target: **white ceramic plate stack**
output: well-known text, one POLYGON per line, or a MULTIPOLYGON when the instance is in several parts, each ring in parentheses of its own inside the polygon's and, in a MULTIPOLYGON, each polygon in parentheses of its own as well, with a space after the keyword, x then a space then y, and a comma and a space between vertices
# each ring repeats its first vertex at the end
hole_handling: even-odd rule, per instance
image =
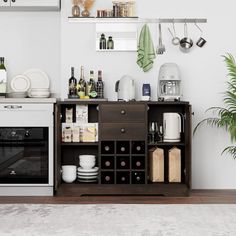
POLYGON ((96 158, 95 155, 80 155, 79 157, 79 161, 80 167, 78 168, 78 172, 77 177, 79 182, 97 182, 98 178, 98 167, 95 167, 96 162, 96 158))
POLYGON ((48 76, 44 71, 37 69, 30 69, 25 72, 24 75, 28 77, 30 81, 31 87, 30 85, 30 89, 28 93, 28 96, 34 98, 45 98, 50 97, 50 80, 48 76))
POLYGON ((30 81, 28 77, 20 74, 16 76, 12 79, 10 84, 12 92, 9 95, 9 97, 16 98, 23 98, 27 97, 27 92, 30 87, 30 81))
POLYGON ((83 169, 82 167, 78 167, 77 176, 78 181, 81 182, 88 183, 97 182, 98 180, 98 169, 99 169, 98 167, 94 167, 91 169, 83 169))

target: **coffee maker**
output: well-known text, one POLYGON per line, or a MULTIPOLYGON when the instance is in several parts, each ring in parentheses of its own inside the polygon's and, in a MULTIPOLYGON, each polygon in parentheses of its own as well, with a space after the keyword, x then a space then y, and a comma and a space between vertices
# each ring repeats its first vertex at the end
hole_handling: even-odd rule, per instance
POLYGON ((166 63, 161 66, 159 73, 158 84, 158 100, 161 101, 180 101, 181 97, 182 97, 181 92, 181 80, 180 71, 178 65, 174 63, 166 63))

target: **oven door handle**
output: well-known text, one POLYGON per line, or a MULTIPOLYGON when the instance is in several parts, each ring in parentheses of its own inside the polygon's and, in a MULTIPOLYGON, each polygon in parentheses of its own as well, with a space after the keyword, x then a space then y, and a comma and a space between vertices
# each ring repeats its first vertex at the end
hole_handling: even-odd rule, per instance
POLYGON ((22 109, 22 106, 18 105, 8 105, 3 107, 6 109, 22 109))

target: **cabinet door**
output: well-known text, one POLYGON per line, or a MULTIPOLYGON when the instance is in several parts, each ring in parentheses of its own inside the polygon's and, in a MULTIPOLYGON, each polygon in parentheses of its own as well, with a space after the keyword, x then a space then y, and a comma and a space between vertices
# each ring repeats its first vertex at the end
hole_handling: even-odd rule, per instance
POLYGON ((0 7, 5 7, 10 6, 10 4, 11 0, 0 0, 0 7))
MULTIPOLYGON (((11 0, 11 2, 11 6, 14 7, 59 7, 59 4, 60 0, 11 0)), ((3 1, 5 0, 0 0, 3 1)), ((9 1, 10 1, 10 0, 7 0, 9 1)))

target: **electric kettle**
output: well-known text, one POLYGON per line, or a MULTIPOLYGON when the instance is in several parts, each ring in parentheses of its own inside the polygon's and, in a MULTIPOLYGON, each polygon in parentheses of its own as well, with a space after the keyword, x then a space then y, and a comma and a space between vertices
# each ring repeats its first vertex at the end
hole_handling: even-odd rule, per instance
POLYGON ((135 100, 135 85, 134 81, 131 76, 126 75, 121 78, 121 79, 117 81, 115 86, 115 90, 118 94, 118 101, 130 101, 135 100))
POLYGON ((182 129, 181 124, 181 115, 178 113, 164 113, 163 116, 163 130, 164 128, 163 142, 180 142, 181 140, 181 133, 182 129))

